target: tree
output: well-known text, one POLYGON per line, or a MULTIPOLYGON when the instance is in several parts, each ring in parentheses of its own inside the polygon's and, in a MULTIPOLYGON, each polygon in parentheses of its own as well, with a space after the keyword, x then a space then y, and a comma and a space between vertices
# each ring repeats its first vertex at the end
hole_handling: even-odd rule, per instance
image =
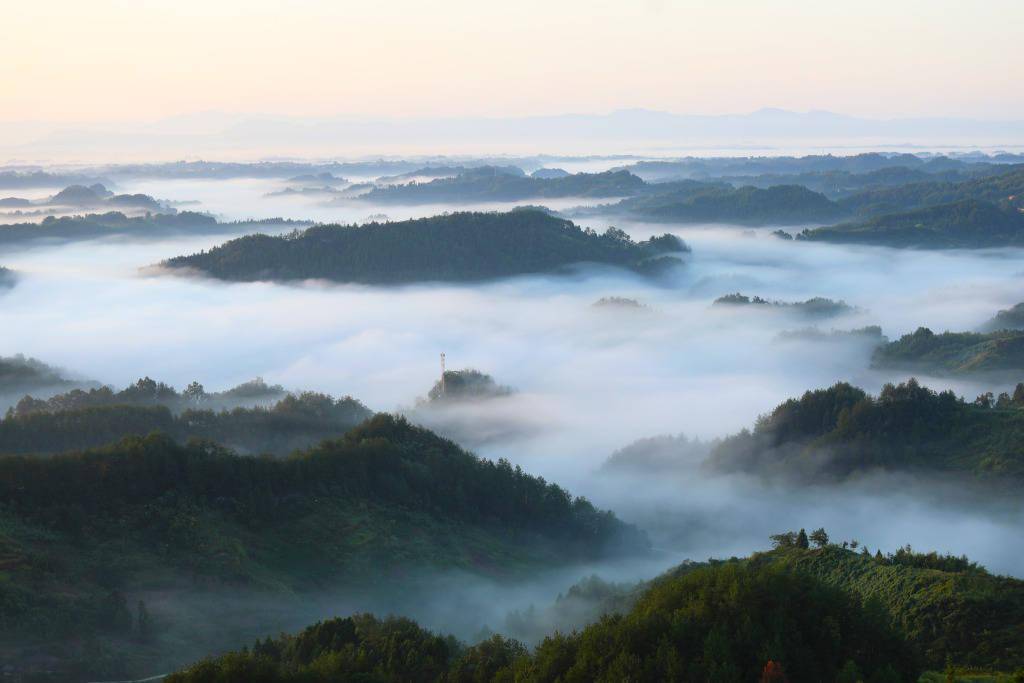
POLYGON ((858 540, 852 538, 850 542, 850 546, 853 550, 854 549, 858 548, 860 544, 858 540))
POLYGON ((192 381, 182 393, 183 397, 187 400, 198 403, 204 399, 206 395, 203 385, 196 381, 192 381))
POLYGON ((804 549, 809 548, 809 543, 807 535, 804 529, 801 528, 797 536, 796 543, 797 547, 804 549))
POLYGON ((809 538, 817 547, 822 548, 828 545, 829 541, 829 537, 824 528, 820 528, 815 530, 810 534, 809 538))
POLYGON ((1012 399, 1015 404, 1024 404, 1024 383, 1018 383, 1015 388, 1013 394, 1012 399))
POLYGON ((770 539, 774 548, 785 548, 794 547, 797 543, 797 534, 791 531, 772 535, 770 539))

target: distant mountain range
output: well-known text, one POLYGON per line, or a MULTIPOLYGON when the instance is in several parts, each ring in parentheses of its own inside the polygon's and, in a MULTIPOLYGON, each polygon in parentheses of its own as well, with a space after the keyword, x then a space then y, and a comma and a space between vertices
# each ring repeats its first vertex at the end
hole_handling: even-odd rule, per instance
POLYGON ((346 117, 304 118, 203 113, 142 124, 52 126, 48 130, 34 125, 30 132, 13 124, 0 125, 0 157, 41 159, 178 158, 187 151, 189 155, 251 156, 274 154, 344 155, 386 153, 478 153, 484 151, 520 152, 526 149, 556 153, 604 153, 628 151, 651 153, 660 148, 713 149, 796 145, 867 146, 1011 146, 1024 144, 1024 121, 933 117, 869 119, 822 111, 796 112, 768 108, 745 114, 715 115, 679 114, 632 108, 604 114, 575 114, 498 118, 358 118, 346 117))

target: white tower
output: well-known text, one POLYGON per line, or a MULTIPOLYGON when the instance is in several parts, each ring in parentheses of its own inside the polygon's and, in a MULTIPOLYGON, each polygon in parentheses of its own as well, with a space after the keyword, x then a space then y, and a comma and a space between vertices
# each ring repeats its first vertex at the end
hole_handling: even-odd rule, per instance
POLYGON ((440 387, 440 393, 442 397, 445 395, 445 373, 446 371, 445 354, 443 351, 440 355, 441 370, 440 387))

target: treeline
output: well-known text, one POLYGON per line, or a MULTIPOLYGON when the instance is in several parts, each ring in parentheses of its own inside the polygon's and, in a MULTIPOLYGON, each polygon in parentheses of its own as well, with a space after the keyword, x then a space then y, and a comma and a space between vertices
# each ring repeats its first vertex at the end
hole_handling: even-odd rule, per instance
MULTIPOLYGON (((119 391, 107 386, 73 390, 44 399, 26 396, 8 410, 7 417, 25 417, 31 414, 57 412, 114 405, 165 406, 177 412, 189 409, 206 408, 220 408, 257 403, 269 404, 286 396, 288 392, 281 385, 269 385, 260 377, 221 392, 207 392, 203 385, 194 380, 181 393, 166 383, 154 380, 147 376, 119 391)), ((72 383, 61 378, 56 370, 38 361, 16 356, 9 359, 0 359, 0 385, 31 382, 48 385, 72 383)))
POLYGON ((443 375, 431 388, 427 397, 430 402, 461 401, 468 401, 512 395, 513 391, 510 387, 499 385, 492 376, 474 369, 464 369, 462 370, 446 370, 443 375))
POLYGON ((877 368, 893 368, 937 375, 994 374, 1024 370, 1024 330, 1004 329, 984 333, 968 332, 945 332, 937 334, 927 328, 921 327, 914 332, 877 348, 872 356, 872 365, 877 368))
POLYGON ((784 545, 771 552, 752 556, 750 562, 805 574, 848 592, 859 599, 884 609, 931 669, 940 670, 952 664, 986 670, 1024 672, 1024 638, 1019 625, 1024 622, 1024 582, 1013 578, 992 575, 965 557, 915 552, 908 546, 884 555, 878 549, 874 552, 854 541, 838 545, 827 541, 808 551, 806 545, 784 545))
POLYGON ((970 403, 948 391, 937 393, 911 379, 905 383, 885 385, 877 398, 847 383, 839 383, 827 389, 808 391, 798 399, 790 399, 758 419, 752 431, 745 430, 723 440, 713 450, 705 465, 711 470, 753 472, 764 476, 829 481, 876 470, 911 470, 936 474, 967 474, 987 480, 991 484, 1008 483, 1024 475, 1024 457, 1017 446, 1024 438, 1024 384, 1019 384, 1013 394, 985 395, 970 403))
POLYGON ((36 240, 69 241, 94 239, 112 236, 122 236, 148 238, 179 234, 209 234, 239 230, 248 225, 278 224, 283 225, 308 225, 308 222, 283 219, 221 223, 211 216, 201 213, 186 211, 174 213, 148 213, 142 216, 129 217, 117 210, 105 213, 55 217, 47 216, 41 223, 21 223, 0 225, 0 244, 10 244, 36 240))
POLYGON ((252 648, 204 661, 166 679, 171 683, 266 681, 329 681, 340 680, 481 682, 490 681, 823 681, 896 683, 915 681, 922 670, 915 652, 891 624, 887 614, 816 578, 771 567, 728 561, 654 583, 627 614, 607 615, 579 632, 551 634, 531 652, 518 642, 497 635, 470 648, 424 630, 411 621, 400 619, 378 620, 368 615, 331 620, 311 627, 295 636, 259 641, 252 648))
POLYGON ((616 197, 631 196, 645 191, 647 187, 643 180, 627 171, 611 171, 596 173, 578 173, 559 177, 547 178, 524 176, 521 170, 486 166, 462 170, 452 177, 438 178, 430 181, 378 187, 363 195, 360 199, 380 204, 384 203, 411 204, 442 202, 493 201, 514 201, 533 198, 591 197, 616 197))
POLYGON ((271 406, 237 407, 230 410, 218 410, 193 407, 176 414, 167 404, 175 405, 178 401, 145 400, 126 402, 108 394, 109 389, 72 392, 72 400, 64 400, 69 394, 45 401, 24 398, 0 422, 0 454, 47 454, 91 448, 111 443, 128 436, 142 436, 159 431, 182 443, 194 439, 213 441, 245 453, 285 455, 293 451, 342 434, 371 416, 372 412, 357 400, 347 396, 336 400, 327 395, 311 392, 285 396, 271 406))
POLYGON ((624 200, 612 208, 649 220, 672 222, 720 222, 744 224, 796 224, 839 219, 845 212, 823 195, 799 185, 779 185, 761 189, 750 186, 733 187, 725 184, 683 182, 666 184, 665 188, 652 188, 650 193, 624 200))
POLYGON ((681 240, 668 234, 635 244, 624 231, 611 228, 601 235, 535 209, 524 209, 501 213, 456 213, 392 223, 371 223, 360 226, 321 225, 283 237, 256 235, 235 239, 206 252, 174 258, 162 263, 167 268, 190 269, 219 279, 243 281, 321 279, 379 284, 431 281, 471 281, 553 271, 584 261, 636 269, 644 273, 679 262, 666 254, 687 250, 681 240))
POLYGON ((838 301, 822 297, 816 297, 800 302, 771 301, 757 296, 750 297, 737 292, 720 297, 714 301, 712 305, 723 306, 759 306, 769 309, 792 311, 808 317, 817 318, 825 318, 858 312, 856 308, 841 300, 838 301))

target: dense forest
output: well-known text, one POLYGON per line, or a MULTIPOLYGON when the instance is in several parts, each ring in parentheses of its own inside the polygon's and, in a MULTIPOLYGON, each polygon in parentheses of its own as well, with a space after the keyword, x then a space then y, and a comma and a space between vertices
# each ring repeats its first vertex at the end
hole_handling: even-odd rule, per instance
POLYGON ((289 226, 308 225, 308 222, 277 219, 237 223, 220 223, 214 218, 205 214, 185 211, 173 214, 161 213, 130 217, 116 210, 100 214, 89 214, 78 216, 47 217, 39 223, 23 223, 0 225, 0 244, 12 244, 39 240, 62 241, 86 240, 116 236, 151 238, 180 234, 211 234, 231 232, 250 226, 278 225, 289 226))
POLYGON ((975 374, 996 376, 1011 371, 1024 371, 1024 331, 1005 329, 985 333, 965 332, 945 332, 937 334, 924 327, 877 348, 872 358, 873 367, 899 369, 935 375, 958 375, 975 374))
POLYGON ((311 392, 285 396, 272 405, 215 410, 194 399, 190 407, 175 415, 170 406, 180 405, 180 401, 133 397, 127 400, 103 388, 87 392, 76 391, 44 401, 27 397, 10 409, 0 424, 0 454, 46 454, 97 447, 129 437, 161 432, 182 443, 194 439, 211 440, 243 453, 285 455, 297 449, 308 447, 325 439, 337 437, 373 414, 357 400, 347 396, 336 400, 329 396, 311 392))
POLYGON ((762 156, 758 157, 690 157, 676 160, 640 161, 621 167, 648 181, 665 181, 683 178, 702 180, 709 178, 762 176, 768 174, 792 176, 809 173, 833 173, 866 174, 893 168, 905 168, 932 174, 955 170, 969 172, 974 169, 1000 164, 1023 163, 1024 156, 1012 154, 997 158, 983 155, 975 158, 952 158, 945 156, 925 157, 907 153, 891 154, 870 152, 851 155, 762 156))
POLYGON ((1018 629, 1024 614, 1024 582, 990 575, 964 558, 916 553, 907 547, 886 555, 832 543, 822 528, 809 535, 802 531, 776 535, 777 549, 745 559, 682 565, 640 588, 603 586, 605 604, 620 604, 579 631, 552 633, 531 650, 515 640, 496 634, 472 646, 427 631, 406 618, 381 620, 365 614, 321 622, 293 636, 259 640, 251 648, 204 660, 167 679, 176 683, 267 681, 373 680, 378 681, 762 681, 913 682, 925 668, 947 672, 956 679, 956 671, 1012 671, 1024 664, 1024 641, 1018 629))
POLYGON ((772 310, 796 313, 809 318, 828 318, 857 312, 856 308, 843 301, 837 301, 822 297, 815 297, 802 302, 771 301, 757 296, 751 297, 738 293, 721 296, 712 303, 716 306, 731 307, 753 307, 765 310, 772 310))
POLYGON ((18 354, 6 357, 0 355, 0 396, 18 395, 28 393, 40 389, 68 388, 89 383, 70 379, 65 371, 46 364, 41 361, 18 354))
POLYGON ((469 401, 510 395, 513 391, 510 387, 499 385, 491 375, 472 369, 446 370, 442 378, 437 381, 428 393, 428 399, 431 403, 453 401, 469 401))
POLYGON ((536 198, 591 197, 601 198, 631 196, 644 191, 647 185, 639 178, 626 171, 611 171, 599 173, 580 173, 558 177, 543 177, 525 176, 520 169, 517 174, 505 168, 480 167, 464 170, 452 177, 438 178, 432 181, 377 187, 359 198, 378 204, 408 204, 485 201, 514 201, 536 198))
POLYGON ((1017 208, 1004 208, 994 203, 972 199, 967 199, 954 203, 917 209, 903 213, 886 214, 860 223, 847 223, 834 226, 804 230, 796 236, 800 240, 868 244, 906 248, 972 248, 1024 246, 1024 214, 1017 208))
POLYGON ((371 223, 360 226, 321 225, 283 237, 256 235, 236 239, 208 251, 170 259, 162 264, 169 269, 186 269, 220 279, 241 281, 322 279, 378 284, 426 281, 471 281, 553 271, 585 261, 636 269, 643 273, 680 263, 678 259, 666 255, 687 250, 681 240, 668 234, 635 244, 625 232, 612 228, 600 235, 538 210, 524 209, 501 213, 479 213, 463 212, 391 223, 371 223))
POLYGON ((847 383, 838 383, 830 388, 806 392, 800 399, 790 399, 759 419, 751 432, 746 430, 721 441, 712 451, 705 465, 712 472, 742 472, 807 481, 833 481, 878 470, 909 471, 935 476, 956 476, 963 480, 981 480, 994 487, 1010 487, 1024 475, 1024 455, 1018 446, 1024 439, 1024 384, 1018 384, 1013 394, 985 394, 970 403, 948 391, 937 393, 912 380, 897 385, 887 384, 876 398, 847 383))
POLYGON ((733 187, 721 183, 712 184, 686 182, 667 184, 664 189, 624 200, 610 208, 645 220, 663 222, 717 222, 758 225, 763 224, 798 224, 832 220, 843 216, 843 211, 823 195, 799 185, 778 185, 763 189, 750 186, 733 187))
MULTIPOLYGON (((244 457, 208 442, 177 443, 163 434, 130 438, 105 448, 44 457, 0 456, 0 522, 5 530, 1 555, 6 579, 0 583, 0 634, 9 645, 65 641, 102 643, 107 655, 78 663, 86 672, 120 674, 134 666, 116 654, 141 639, 153 641, 133 654, 151 664, 177 651, 183 639, 209 651, 218 623, 193 625, 183 605, 194 597, 216 602, 224 591, 245 591, 256 604, 274 594, 300 603, 318 590, 378 586, 417 571, 458 568, 471 573, 501 576, 621 552, 646 553, 647 541, 642 533, 559 487, 503 462, 481 460, 452 443, 394 417, 380 415, 334 440, 283 459, 244 457), (161 601, 135 605, 156 595, 161 601)), ((61 649, 64 666, 83 654, 78 646, 61 649)), ((247 629, 261 631, 259 617, 247 629)))

